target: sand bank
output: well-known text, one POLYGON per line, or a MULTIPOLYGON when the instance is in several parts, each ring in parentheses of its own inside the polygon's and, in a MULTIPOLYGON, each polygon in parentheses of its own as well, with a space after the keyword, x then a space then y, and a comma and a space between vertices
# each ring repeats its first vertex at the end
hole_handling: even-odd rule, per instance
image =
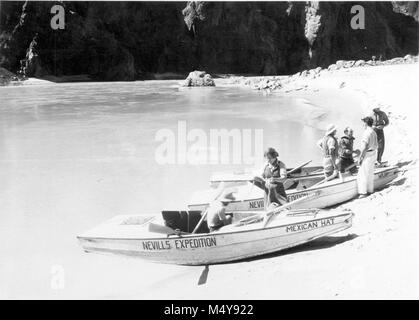
POLYGON ((210 266, 205 285, 197 286, 198 278, 204 268, 182 267, 179 277, 175 275, 140 289, 135 293, 130 293, 126 298, 201 299, 332 299, 385 298, 402 299, 419 298, 419 216, 417 212, 417 140, 415 127, 417 120, 417 86, 418 64, 403 65, 385 65, 377 67, 344 69, 324 73, 321 77, 299 80, 298 86, 304 85, 304 90, 298 92, 281 90, 274 94, 292 95, 306 99, 308 104, 312 99, 329 108, 354 108, 343 100, 338 104, 328 100, 328 92, 341 90, 342 95, 363 95, 363 108, 366 114, 371 106, 379 106, 389 114, 390 124, 386 129, 386 148, 384 160, 401 166, 402 172, 399 179, 386 188, 364 199, 355 200, 340 206, 352 209, 355 214, 353 227, 338 234, 320 239, 308 244, 269 256, 244 262, 210 266))

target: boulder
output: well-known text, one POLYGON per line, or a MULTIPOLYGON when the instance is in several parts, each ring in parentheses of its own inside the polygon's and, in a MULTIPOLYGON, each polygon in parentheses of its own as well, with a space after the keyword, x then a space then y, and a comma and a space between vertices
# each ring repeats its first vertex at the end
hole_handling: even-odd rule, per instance
POLYGON ((187 87, 192 87, 211 86, 215 86, 214 80, 212 79, 211 75, 208 74, 204 71, 192 71, 194 72, 190 72, 188 76, 183 83, 182 86, 187 87))
POLYGON ((328 67, 328 71, 333 71, 338 69, 337 65, 335 64, 333 64, 328 67))
POLYGON ((258 89, 261 90, 266 89, 270 87, 270 80, 268 79, 263 79, 258 85, 258 89))
POLYGON ((365 64, 368 65, 372 66, 375 65, 375 62, 371 60, 368 60, 368 62, 367 60, 365 64))
POLYGON ((404 59, 399 57, 400 58, 394 58, 389 61, 391 65, 392 64, 399 64, 404 62, 404 59))
POLYGON ((17 76, 13 73, 1 67, 0 68, 0 86, 6 85, 10 83, 11 81, 15 81, 19 80, 17 76))
POLYGON ((357 60, 354 65, 354 67, 360 67, 365 65, 366 64, 365 60, 357 60))
POLYGON ((317 74, 319 74, 321 72, 322 68, 320 67, 318 67, 314 69, 314 73, 317 74))
POLYGON ((344 68, 350 68, 354 66, 355 62, 356 61, 352 60, 350 61, 346 61, 344 64, 344 68))
POLYGON ((343 68, 345 65, 346 61, 344 60, 338 60, 337 62, 336 60, 336 65, 337 69, 343 68))
POLYGON ((405 62, 413 62, 414 60, 412 55, 408 54, 405 56, 403 57, 405 58, 403 58, 405 62))

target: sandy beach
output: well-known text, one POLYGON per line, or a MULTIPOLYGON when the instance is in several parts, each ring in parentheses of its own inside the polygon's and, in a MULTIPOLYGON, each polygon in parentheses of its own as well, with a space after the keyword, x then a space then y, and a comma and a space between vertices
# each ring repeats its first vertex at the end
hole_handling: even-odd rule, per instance
MULTIPOLYGON (((354 200, 339 206, 352 209, 355 214, 353 227, 345 231, 284 252, 248 261, 228 264, 209 266, 206 284, 198 286, 198 278, 205 267, 172 267, 178 270, 178 274, 129 294, 123 298, 160 299, 365 299, 419 299, 419 216, 417 212, 417 133, 415 129, 416 118, 418 64, 370 67, 346 69, 323 73, 320 77, 312 79, 298 79, 294 85, 305 86, 305 90, 286 92, 279 90, 269 94, 294 95, 332 108, 333 99, 328 99, 329 94, 339 90, 346 95, 362 96, 365 114, 373 106, 379 106, 389 115, 390 125, 385 129, 386 145, 384 160, 401 166, 401 176, 386 188, 364 199, 354 200)), ((336 107, 352 108, 351 103, 341 101, 336 107)), ((149 268, 159 268, 153 264, 149 268)))

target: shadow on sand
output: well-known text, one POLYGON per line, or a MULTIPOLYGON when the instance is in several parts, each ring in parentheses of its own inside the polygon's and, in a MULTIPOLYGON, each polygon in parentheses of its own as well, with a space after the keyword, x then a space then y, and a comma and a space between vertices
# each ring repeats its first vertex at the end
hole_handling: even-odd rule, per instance
POLYGON ((292 248, 286 249, 276 252, 268 254, 236 261, 237 262, 228 262, 231 263, 249 262, 263 259, 268 259, 286 255, 290 254, 310 251, 330 248, 336 245, 344 243, 344 242, 352 240, 359 236, 356 234, 349 234, 344 236, 325 236, 304 244, 299 245, 292 248))
MULTIPOLYGON (((265 259, 269 259, 296 253, 306 252, 310 251, 330 248, 336 245, 349 241, 358 237, 358 235, 354 234, 350 234, 343 236, 327 236, 319 238, 308 243, 303 244, 292 248, 272 253, 251 258, 244 259, 230 262, 215 264, 212 266, 228 264, 233 264, 245 262, 250 262, 265 259)), ((205 266, 198 281, 198 285, 202 285, 206 284, 209 271, 209 266, 205 266)))

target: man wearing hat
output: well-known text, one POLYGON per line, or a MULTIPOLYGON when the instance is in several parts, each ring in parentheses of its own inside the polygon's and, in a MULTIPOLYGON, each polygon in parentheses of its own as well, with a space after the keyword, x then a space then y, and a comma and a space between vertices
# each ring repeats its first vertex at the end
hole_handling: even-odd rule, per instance
POLYGON ((372 109, 373 113, 372 114, 373 123, 372 127, 376 133, 377 134, 378 146, 377 162, 380 163, 382 162, 382 156, 384 151, 385 143, 384 131, 382 130, 389 124, 389 120, 386 113, 382 111, 381 111, 379 107, 376 107, 372 109))
POLYGON ((317 146, 322 150, 323 154, 323 163, 324 173, 326 178, 333 178, 338 176, 338 167, 339 163, 338 150, 338 144, 337 140, 335 136, 337 132, 337 127, 332 124, 328 126, 324 137, 317 142, 317 146))
POLYGON ((358 173, 357 179, 358 187, 359 198, 364 198, 369 194, 374 192, 374 165, 377 158, 377 152, 378 146, 377 135, 372 127, 374 121, 372 117, 366 116, 368 117, 363 118, 364 126, 365 130, 361 140, 361 153, 359 159, 359 163, 360 167, 358 173))
POLYGON ((347 170, 353 174, 358 170, 354 164, 354 155, 359 156, 361 150, 353 150, 353 143, 355 139, 353 135, 353 129, 349 127, 345 127, 344 134, 341 138, 339 142, 340 169, 340 173, 344 173, 348 167, 351 169, 347 170))
POLYGON ((286 167, 284 163, 278 159, 279 154, 274 148, 270 147, 265 151, 264 156, 268 162, 264 167, 261 175, 262 179, 258 176, 255 179, 253 183, 265 191, 264 204, 267 209, 273 202, 279 205, 284 204, 288 201, 283 182, 287 177, 287 171, 286 167))
POLYGON ((207 224, 211 233, 215 231, 226 225, 231 224, 232 220, 232 215, 227 216, 225 215, 227 205, 235 199, 232 192, 223 195, 218 199, 211 203, 208 209, 207 214, 207 224))

